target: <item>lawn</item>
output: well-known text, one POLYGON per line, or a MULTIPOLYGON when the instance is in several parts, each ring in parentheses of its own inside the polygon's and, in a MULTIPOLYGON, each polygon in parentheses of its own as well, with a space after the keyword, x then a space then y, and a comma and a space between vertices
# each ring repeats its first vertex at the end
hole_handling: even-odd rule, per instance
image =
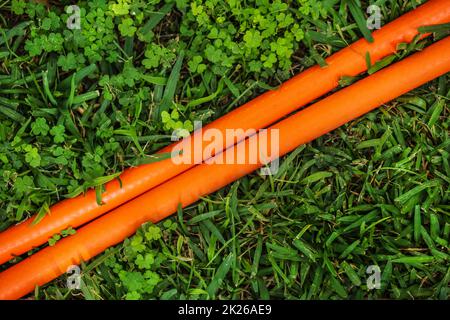
MULTIPOLYGON (((382 26, 426 1, 396 0, 363 1, 355 0, 238 1, 210 0, 155 0, 77 1, 81 16, 80 29, 69 29, 66 23, 75 11, 67 13, 68 1, 50 1, 49 5, 19 0, 0 0, 0 231, 37 213, 44 220, 49 206, 103 184, 125 169, 143 163, 147 157, 170 143, 171 131, 182 128, 192 132, 194 120, 208 123, 315 64, 323 65, 327 57, 369 33, 362 20, 370 3, 381 7, 382 26)), ((80 290, 67 288, 67 274, 37 290, 29 297, 37 299, 439 299, 450 298, 450 206, 449 73, 298 149, 281 159, 279 171, 271 177, 256 172, 239 180, 156 225, 144 224, 135 235, 81 266, 82 281, 80 290), (371 274, 380 270, 381 287, 371 288, 371 274)), ((371 67, 371 73, 425 47, 448 34, 448 29, 401 48, 397 55, 371 67)), ((50 238, 47 245, 52 246, 77 231, 70 229, 50 238)), ((346 78, 341 81, 341 89, 359 79, 346 78)), ((17 257, 10 263, 0 266, 1 271, 26 257, 17 257)))

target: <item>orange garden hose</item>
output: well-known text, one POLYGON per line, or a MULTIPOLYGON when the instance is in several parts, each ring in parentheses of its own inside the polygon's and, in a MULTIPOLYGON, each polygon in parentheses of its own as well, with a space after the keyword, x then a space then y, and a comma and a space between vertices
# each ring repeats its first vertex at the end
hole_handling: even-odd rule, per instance
MULTIPOLYGON (((224 134, 226 129, 253 129, 258 130, 268 126, 301 107, 337 87, 341 76, 356 76, 367 70, 366 56, 368 52, 373 63, 395 52, 398 43, 411 42, 418 33, 418 27, 426 25, 440 24, 450 21, 450 0, 432 0, 390 23, 373 33, 374 42, 370 43, 362 39, 326 59, 328 65, 325 69, 317 66, 311 68, 287 81, 276 90, 267 92, 208 125, 204 129, 216 128, 224 134)), ((0 264, 43 244, 52 236, 69 227, 76 228, 92 220, 193 167, 194 164, 175 164, 168 158, 162 161, 128 169, 120 176, 120 181, 114 180, 106 184, 105 191, 102 195, 102 205, 98 205, 94 189, 83 195, 63 201, 51 207, 50 214, 37 224, 33 225, 34 218, 29 219, 0 233, 0 264)), ((247 137, 243 134, 232 141, 218 148, 222 150, 247 137)), ((170 152, 175 145, 171 145, 159 152, 170 152)))
MULTIPOLYGON (((148 221, 157 222, 167 217, 176 211, 179 204, 185 207, 195 202, 201 197, 213 192, 261 167, 261 163, 251 164, 241 164, 201 164, 160 185, 79 229, 76 235, 65 238, 52 247, 47 247, 0 274, 0 299, 14 299, 19 298, 32 291, 36 285, 41 286, 63 274, 71 264, 79 264, 82 260, 86 261, 133 234, 142 224, 148 221)), ((279 156, 284 155, 297 147, 325 134, 393 99, 425 83, 450 71, 450 43, 450 36, 425 49, 338 92, 270 127, 267 134, 271 135, 274 129, 278 129, 279 137, 279 156)), ((262 137, 262 133, 258 133, 257 139, 250 138, 224 151, 225 156, 230 153, 237 155, 237 150, 244 151, 248 160, 249 150, 259 144, 264 144, 263 150, 271 150, 270 137, 265 141, 262 137)), ((212 160, 222 156, 218 153, 212 160)), ((272 161, 275 155, 268 156, 272 161)))

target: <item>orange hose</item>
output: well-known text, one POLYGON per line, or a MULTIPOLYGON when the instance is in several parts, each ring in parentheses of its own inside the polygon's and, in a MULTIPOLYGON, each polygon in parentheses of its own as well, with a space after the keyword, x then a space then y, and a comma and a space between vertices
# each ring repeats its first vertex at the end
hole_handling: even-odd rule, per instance
MULTIPOLYGON (((22 297, 33 290, 37 284, 41 286, 63 274, 71 264, 79 264, 82 260, 86 261, 133 234, 140 225, 148 221, 157 222, 176 212, 179 203, 184 207, 196 202, 200 198, 221 188, 260 167, 260 163, 248 164, 251 149, 262 143, 266 150, 271 150, 270 136, 275 128, 279 131, 279 156, 284 155, 302 144, 309 142, 322 135, 429 81, 450 71, 450 55, 444 53, 450 52, 450 36, 425 49, 338 92, 270 127, 268 131, 269 136, 265 143, 262 134, 258 132, 257 139, 250 138, 224 151, 225 158, 229 153, 235 156, 243 146, 248 163, 240 164, 201 164, 149 191, 81 228, 76 234, 60 241, 54 246, 42 250, 0 274, 0 299, 14 299, 22 297)), ((220 158, 220 153, 210 160, 220 158)), ((269 159, 273 160, 275 156, 271 155, 269 159)))
MULTIPOLYGON (((450 21, 450 0, 431 0, 422 6, 388 24, 373 34, 374 44, 362 39, 326 59, 328 65, 325 69, 318 66, 310 68, 281 85, 277 90, 267 92, 208 125, 204 129, 216 128, 224 134, 226 129, 253 129, 258 130, 266 127, 310 102, 337 87, 341 76, 355 76, 367 70, 365 55, 369 53, 373 63, 395 52, 398 43, 409 42, 418 34, 418 27, 428 25, 444 23, 450 21)), ((32 225, 33 217, 0 233, 0 264, 43 244, 52 236, 69 227, 77 228, 160 184, 193 167, 195 164, 175 164, 169 159, 159 162, 128 169, 120 176, 121 185, 117 180, 107 183, 105 187, 106 191, 102 194, 102 205, 97 205, 95 190, 90 190, 84 195, 62 201, 51 207, 51 213, 36 225, 32 225)), ((220 151, 247 137, 243 134, 227 144, 219 146, 220 151)), ((176 144, 173 144, 159 152, 170 152, 176 144)), ((200 136, 204 146, 208 144, 200 136)))

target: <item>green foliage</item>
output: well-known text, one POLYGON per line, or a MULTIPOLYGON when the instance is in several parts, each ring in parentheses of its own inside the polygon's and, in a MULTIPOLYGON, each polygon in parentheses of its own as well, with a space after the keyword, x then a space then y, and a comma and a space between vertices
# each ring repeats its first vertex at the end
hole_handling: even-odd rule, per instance
POLYGON ((84 66, 86 62, 84 55, 80 54, 76 54, 72 52, 70 52, 66 55, 60 55, 57 62, 58 65, 63 71, 67 71, 79 69, 79 68, 84 66))
POLYGON ((41 135, 46 136, 49 130, 49 127, 45 118, 40 118, 42 117, 38 118, 37 118, 35 122, 31 125, 33 135, 41 135))
MULTIPOLYGON (((8 61, 0 67, 1 88, 9 91, 2 95, 0 126, 0 227, 4 228, 38 211, 45 202, 54 203, 65 197, 77 196, 98 179, 121 171, 127 166, 133 165, 142 157, 155 151, 165 142, 157 140, 155 145, 142 143, 135 137, 160 135, 172 130, 160 121, 147 122, 157 98, 153 93, 155 85, 164 87, 175 58, 176 42, 164 43, 151 42, 144 44, 159 54, 157 63, 152 64, 152 74, 148 74, 142 62, 146 57, 137 55, 142 45, 137 39, 128 49, 124 45, 125 39, 135 38, 136 31, 143 28, 153 14, 159 10, 159 1, 82 1, 76 4, 81 8, 81 30, 69 30, 65 24, 69 16, 63 6, 52 6, 50 10, 38 3, 30 1, 11 1, 10 12, 7 4, 0 9, 2 14, 11 15, 9 21, 23 21, 11 34, 6 43, 0 40, 0 52, 9 52, 10 48, 18 52, 7 57, 8 61), (33 185, 25 184, 30 178, 34 181, 33 185), (30 197, 21 199, 26 191, 30 197)), ((189 128, 191 113, 183 113, 178 119, 189 128)))
POLYGON ((277 70, 287 72, 292 64, 291 57, 298 48, 304 37, 304 33, 310 25, 303 15, 309 16, 313 19, 318 19, 320 13, 325 19, 327 12, 319 2, 307 2, 312 3, 310 7, 305 7, 303 3, 275 1, 271 2, 258 0, 247 2, 245 7, 241 7, 240 3, 232 1, 227 3, 217 0, 197 0, 190 3, 190 8, 186 12, 180 28, 181 35, 185 38, 193 38, 187 54, 192 60, 191 72, 203 73, 203 67, 198 70, 194 67, 199 63, 196 53, 205 52, 201 56, 209 62, 209 66, 214 73, 220 75, 239 65, 243 65, 245 71, 258 73, 258 77, 267 78, 277 70))
POLYGON ((187 120, 183 122, 179 120, 179 114, 177 110, 175 109, 174 108, 170 114, 166 111, 161 112, 162 122, 164 124, 164 128, 168 131, 179 130, 183 130, 189 132, 193 131, 193 125, 191 121, 187 120))
POLYGON ((52 236, 48 241, 49 246, 54 246, 57 242, 63 238, 76 234, 76 230, 75 230, 71 227, 70 227, 66 229, 61 231, 61 232, 52 236))
POLYGON ((155 68, 161 66, 165 68, 169 67, 173 62, 175 60, 176 56, 172 51, 159 45, 152 43, 147 46, 145 53, 145 58, 142 62, 146 69, 150 69, 155 68))
POLYGON ((190 71, 194 73, 198 73, 200 74, 204 72, 207 68, 207 66, 206 65, 202 63, 203 59, 202 56, 194 56, 191 61, 188 62, 188 66, 190 71))
POLYGON ((18 15, 22 15, 25 11, 26 6, 26 2, 23 0, 12 0, 11 6, 11 10, 16 14, 18 15))
POLYGON ((55 143, 61 143, 65 141, 65 127, 61 125, 56 125, 58 126, 54 126, 50 131, 50 134, 55 137, 53 139, 55 143))
POLYGON ((133 20, 130 18, 126 18, 125 20, 124 18, 119 26, 119 28, 121 35, 127 37, 125 36, 133 37, 137 29, 133 24, 133 20))
MULTIPOLYGON (((155 296, 154 289, 162 280, 159 270, 161 265, 167 258, 163 250, 160 249, 163 242, 161 239, 162 231, 158 226, 148 224, 140 230, 140 232, 125 242, 123 254, 114 256, 106 253, 109 257, 104 263, 111 268, 112 272, 111 276, 120 280, 120 284, 117 288, 123 297, 128 300, 148 299, 155 296)), ((166 233, 172 229, 167 229, 166 233)))

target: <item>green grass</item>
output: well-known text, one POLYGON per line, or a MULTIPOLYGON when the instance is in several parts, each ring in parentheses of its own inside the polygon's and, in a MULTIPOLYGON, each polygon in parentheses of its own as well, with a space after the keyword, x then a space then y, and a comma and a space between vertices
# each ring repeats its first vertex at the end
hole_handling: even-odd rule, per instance
MULTIPOLYGON (((83 290, 67 290, 65 276, 36 291, 35 297, 41 299, 177 299, 181 298, 260 299, 403 299, 420 298, 449 299, 449 243, 450 227, 449 186, 450 178, 448 129, 450 86, 446 75, 375 111, 293 152, 282 159, 280 171, 274 176, 249 175, 157 225, 146 225, 133 237, 83 265, 83 290), (381 270, 381 289, 367 289, 367 267, 377 265, 381 270)), ((80 49, 57 43, 34 56, 42 38, 64 30, 64 26, 46 31, 32 28, 41 20, 32 17, 32 25, 10 11, 11 0, 0 3, 1 34, 0 49, 0 230, 39 212, 44 219, 49 205, 94 186, 101 191, 101 185, 129 166, 152 160, 147 157, 169 141, 168 135, 175 126, 188 128, 195 119, 209 122, 313 64, 324 62, 323 58, 368 33, 361 25, 361 12, 356 12, 359 1, 324 1, 325 9, 317 7, 318 1, 307 1, 302 8, 290 0, 288 11, 281 6, 281 12, 292 14, 293 22, 285 28, 291 30, 296 23, 300 32, 284 34, 284 30, 267 36, 265 44, 250 23, 256 13, 250 4, 240 16, 221 0, 216 2, 213 11, 204 3, 204 10, 169 2, 136 9, 143 12, 142 21, 133 17, 137 34, 122 36, 120 26, 130 15, 117 16, 103 36, 115 38, 108 50, 92 50, 91 43, 80 49), (224 23, 243 26, 243 30, 223 35, 244 49, 240 52, 216 40, 224 23), (300 37, 288 51, 278 38, 300 37), (277 60, 272 63, 269 52, 272 43, 277 60), (207 23, 199 10, 213 17, 207 23), (352 10, 344 10, 347 2, 353 3, 352 10), (175 109, 179 117, 170 116, 175 109)), ((391 21, 420 2, 392 0, 381 2, 384 21, 391 21)), ((432 42, 428 39, 403 47, 399 55, 370 66, 370 74, 432 42)), ((42 11, 42 19, 51 24, 55 17, 42 11)), ((48 240, 53 245, 61 237, 70 235, 69 231, 48 240)), ((448 27, 443 26, 439 32, 434 38, 442 37, 448 27)), ((275 14, 266 14, 272 24, 277 19, 275 14)), ((343 78, 343 85, 356 80, 343 78)), ((258 10, 267 10, 262 3, 258 10)))

